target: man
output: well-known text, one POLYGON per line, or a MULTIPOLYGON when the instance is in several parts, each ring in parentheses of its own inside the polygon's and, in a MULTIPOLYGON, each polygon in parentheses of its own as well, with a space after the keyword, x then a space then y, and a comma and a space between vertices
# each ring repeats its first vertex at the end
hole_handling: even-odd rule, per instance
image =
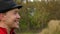
POLYGON ((21 7, 22 9, 22 6, 18 6, 17 4, 12 1, 14 0, 0 0, 0 34, 15 34, 14 31, 15 28, 19 28, 18 24, 19 26, 19 22, 18 22, 20 18, 19 13, 18 15, 18 11, 21 7))

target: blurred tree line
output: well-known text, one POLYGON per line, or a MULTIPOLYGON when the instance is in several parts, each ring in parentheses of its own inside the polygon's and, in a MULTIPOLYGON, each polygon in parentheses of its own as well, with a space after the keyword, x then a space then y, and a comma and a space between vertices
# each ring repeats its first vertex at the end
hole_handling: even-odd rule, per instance
POLYGON ((26 3, 24 3, 24 0, 13 0, 20 5, 24 5, 23 6, 22 10, 21 8, 19 13, 21 17, 20 22, 20 30, 18 31, 40 31, 45 28, 46 28, 49 21, 53 19, 58 20, 60 19, 60 1, 59 0, 57 1, 54 0, 45 2, 46 1, 40 1, 42 2, 39 1, 35 2, 37 1, 32 2, 28 2, 28 0, 26 0, 26 3))

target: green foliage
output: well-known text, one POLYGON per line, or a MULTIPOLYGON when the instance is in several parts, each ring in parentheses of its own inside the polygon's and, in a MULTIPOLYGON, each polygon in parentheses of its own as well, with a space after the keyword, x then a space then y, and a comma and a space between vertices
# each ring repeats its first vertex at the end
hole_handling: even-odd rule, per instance
MULTIPOLYGON (((28 31, 26 30, 30 31, 34 30, 32 31, 42 31, 40 30, 46 28, 49 21, 50 20, 56 19, 55 20, 57 19, 58 21, 60 18, 60 2, 58 1, 53 1, 55 0, 48 2, 43 1, 39 2, 27 2, 26 4, 24 3, 20 0, 16 0, 17 3, 23 5, 23 6, 22 10, 21 8, 19 13, 21 17, 20 23, 20 27, 21 31, 28 31), (33 12, 33 16, 32 14, 33 12)), ((59 33, 59 32, 58 31, 58 33, 59 33)))

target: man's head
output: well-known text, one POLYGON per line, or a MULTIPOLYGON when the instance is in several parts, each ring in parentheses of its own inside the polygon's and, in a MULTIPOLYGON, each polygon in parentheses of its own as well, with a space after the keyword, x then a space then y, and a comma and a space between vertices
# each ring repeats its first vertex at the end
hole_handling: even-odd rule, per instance
POLYGON ((11 28, 19 28, 19 19, 20 17, 18 13, 20 7, 21 9, 22 6, 15 5, 17 4, 15 3, 11 0, 1 0, 0 3, 1 3, 0 6, 0 22, 4 23, 6 25, 11 28))
POLYGON ((18 27, 19 23, 19 19, 20 17, 18 13, 18 8, 14 8, 16 9, 9 10, 8 12, 4 13, 0 13, 0 18, 1 16, 0 20, 2 20, 0 22, 4 23, 6 25, 11 28, 16 28, 14 27, 18 28, 19 26, 18 27))

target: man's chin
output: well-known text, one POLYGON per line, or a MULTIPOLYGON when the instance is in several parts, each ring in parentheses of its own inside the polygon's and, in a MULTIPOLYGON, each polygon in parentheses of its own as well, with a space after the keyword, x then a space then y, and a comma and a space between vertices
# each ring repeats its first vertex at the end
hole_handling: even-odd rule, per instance
POLYGON ((19 29, 19 26, 17 26, 16 29, 19 29))
POLYGON ((16 27, 12 27, 15 29, 19 29, 19 26, 14 26, 16 27))

